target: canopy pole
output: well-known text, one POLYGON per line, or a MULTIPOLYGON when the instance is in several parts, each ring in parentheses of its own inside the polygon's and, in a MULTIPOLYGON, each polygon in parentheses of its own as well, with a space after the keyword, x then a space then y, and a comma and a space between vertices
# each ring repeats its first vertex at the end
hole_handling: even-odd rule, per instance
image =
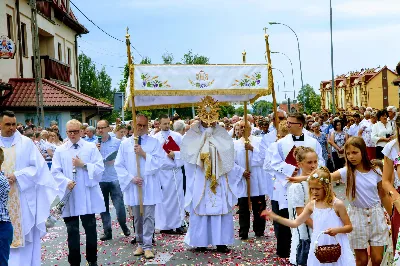
MULTIPOLYGON (((248 137, 248 133, 250 129, 249 127, 248 129, 248 121, 247 114, 248 112, 247 107, 248 101, 245 101, 244 104, 244 122, 245 120, 244 134, 245 144, 250 144, 249 138, 248 137)), ((248 202, 249 211, 251 212, 251 196, 250 179, 246 179, 247 188, 248 202)), ((246 148, 245 153, 246 167, 246 171, 249 172, 250 172, 249 156, 249 152, 246 148)), ((243 51, 242 54, 242 59, 244 65, 246 62, 246 51, 243 51)))
MULTIPOLYGON (((129 70, 130 87, 130 91, 132 103, 132 125, 134 132, 134 138, 135 144, 138 144, 138 135, 136 121, 136 111, 134 95, 134 66, 131 54, 130 47, 130 36, 128 32, 130 28, 127 28, 126 41, 127 51, 129 70)), ((144 211, 143 204, 143 196, 142 187, 138 185, 138 193, 140 208, 140 216, 143 216, 144 211)), ((140 157, 137 153, 136 156, 137 177, 141 178, 140 169, 140 157)))
POLYGON ((268 61, 267 65, 268 69, 268 88, 271 93, 272 93, 273 103, 274 121, 274 125, 278 133, 278 128, 279 124, 277 110, 277 103, 275 94, 274 85, 273 74, 272 69, 271 52, 269 44, 269 36, 267 33, 267 29, 265 26, 264 30, 265 34, 264 34, 266 46, 266 54, 268 61))

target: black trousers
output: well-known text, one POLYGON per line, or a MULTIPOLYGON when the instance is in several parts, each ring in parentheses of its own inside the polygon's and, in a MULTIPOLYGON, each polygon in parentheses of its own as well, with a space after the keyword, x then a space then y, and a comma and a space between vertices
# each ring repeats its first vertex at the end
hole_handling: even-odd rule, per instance
POLYGON ((67 217, 64 218, 64 221, 67 227, 68 239, 68 246, 69 250, 68 261, 71 265, 80 265, 81 261, 80 246, 79 221, 79 216, 85 231, 86 237, 86 260, 89 262, 97 262, 97 238, 96 223, 95 214, 88 214, 86 215, 67 217))
POLYGON ((382 151, 384 147, 378 146, 376 146, 376 159, 384 159, 384 153, 383 155, 382 151))
POLYGON ((336 170, 343 168, 345 164, 345 158, 343 157, 344 158, 339 158, 339 157, 337 152, 332 152, 332 156, 334 163, 335 167, 335 171, 336 170))
MULTIPOLYGON (((271 207, 273 212, 277 214, 279 213, 279 205, 278 201, 272 200, 271 201, 271 207)), ((278 238, 279 230, 279 223, 278 223, 275 221, 273 221, 274 231, 275 237, 278 238)))
MULTIPOLYGON (((281 224, 278 224, 277 243, 277 255, 281 258, 289 258, 290 254, 291 242, 291 229, 288 227, 281 224)), ((279 210, 278 210, 277 214, 282 217, 289 219, 289 215, 288 210, 287 208, 279 210)))
MULTIPOLYGON (((266 209, 266 202, 264 194, 263 196, 257 196, 251 197, 251 201, 254 220, 253 221, 253 230, 256 235, 263 235, 265 229, 266 223, 265 219, 260 217, 262 211, 266 209)), ((239 236, 247 235, 249 231, 250 227, 250 213, 248 203, 248 197, 243 197, 238 199, 239 211, 239 225, 240 227, 239 232, 239 236)))

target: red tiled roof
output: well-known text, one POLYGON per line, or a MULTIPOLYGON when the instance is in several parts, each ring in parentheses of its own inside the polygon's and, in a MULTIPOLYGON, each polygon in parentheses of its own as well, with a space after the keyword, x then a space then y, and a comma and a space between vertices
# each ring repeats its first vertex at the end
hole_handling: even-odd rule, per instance
MULTIPOLYGON (((112 110, 112 105, 106 103, 79 92, 71 88, 50 80, 42 79, 43 89, 43 103, 44 107, 79 108, 91 109, 94 108, 107 109, 112 110)), ((2 107, 20 107, 18 108, 27 107, 36 107, 36 99, 35 80, 31 78, 26 78, 22 79, 18 78, 9 79, 9 84, 11 84, 13 88, 12 94, 1 102, 2 107)))

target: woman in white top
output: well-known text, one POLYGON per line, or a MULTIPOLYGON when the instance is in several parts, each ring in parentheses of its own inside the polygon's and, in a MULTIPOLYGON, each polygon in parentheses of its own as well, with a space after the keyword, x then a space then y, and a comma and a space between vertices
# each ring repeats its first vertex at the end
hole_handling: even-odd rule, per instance
POLYGON ((378 122, 372 126, 372 130, 371 137, 372 141, 376 144, 376 158, 379 159, 383 159, 384 157, 385 156, 381 153, 386 144, 391 141, 394 137, 393 132, 394 132, 391 123, 389 123, 387 119, 388 117, 388 113, 386 109, 381 109, 377 114, 378 122))
MULTIPOLYGON (((299 183, 294 183, 289 186, 287 195, 288 199, 288 204, 289 218, 294 221, 303 211, 305 207, 309 201, 309 189, 307 181, 303 181, 299 183)), ((294 153, 301 175, 305 176, 309 176, 318 166, 318 157, 316 153, 312 148, 300 146, 295 149, 294 153)), ((302 224, 297 228, 291 228, 292 237, 290 255, 289 259, 290 263, 296 265, 298 264, 296 259, 297 251, 297 247, 299 244, 299 239, 309 239, 312 233, 311 229, 313 225, 311 218, 308 218, 304 224, 302 224)))
POLYGON ((352 137, 347 140, 345 146, 346 166, 340 169, 332 174, 332 180, 341 180, 346 183, 346 198, 350 201, 349 210, 349 216, 354 230, 349 234, 349 238, 351 247, 355 252, 357 265, 367 266, 369 261, 367 249, 370 245, 370 251, 371 261, 373 266, 379 266, 383 260, 384 246, 389 245, 389 233, 382 205, 390 205, 390 199, 384 191, 382 185, 382 174, 380 169, 369 161, 365 141, 360 137, 352 137))

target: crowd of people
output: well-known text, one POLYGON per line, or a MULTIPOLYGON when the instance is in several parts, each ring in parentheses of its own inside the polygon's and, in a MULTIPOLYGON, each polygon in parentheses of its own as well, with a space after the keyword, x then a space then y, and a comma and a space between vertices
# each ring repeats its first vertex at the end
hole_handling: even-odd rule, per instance
POLYGON ((164 234, 186 234, 185 243, 200 253, 215 245, 217 252, 229 253, 234 241, 234 207, 239 217, 239 236, 242 241, 252 237, 263 237, 267 219, 273 219, 277 255, 283 264, 304 265, 320 265, 319 247, 338 243, 341 251, 339 257, 333 265, 379 265, 390 256, 394 256, 400 224, 400 193, 397 166, 400 162, 399 139, 400 118, 395 107, 391 106, 381 110, 361 107, 353 113, 339 114, 322 113, 302 114, 278 110, 276 115, 222 118, 214 119, 200 111, 193 119, 181 119, 176 113, 172 118, 165 114, 153 121, 140 113, 136 118, 136 124, 125 125, 119 118, 113 127, 108 120, 99 120, 95 127, 73 119, 66 123, 67 138, 62 139, 55 121, 46 129, 33 126, 30 120, 25 121, 26 125, 18 124, 12 111, 4 111, 0 117, 0 215, 1 239, 8 248, 0 250, 0 265, 40 265, 40 239, 46 232, 45 224, 56 196, 62 198, 69 197, 62 209, 62 217, 67 228, 69 253, 68 262, 72 265, 81 265, 79 219, 86 233, 86 259, 89 265, 97 265, 97 235, 95 214, 100 214, 104 232, 99 240, 106 241, 112 239, 110 198, 115 208, 118 222, 125 236, 131 235, 126 215, 132 216, 134 236, 131 242, 135 247, 133 255, 154 259, 154 234, 156 230, 164 234), (349 207, 336 196, 332 186, 344 184, 349 207), (138 136, 132 136, 134 126, 138 136))

